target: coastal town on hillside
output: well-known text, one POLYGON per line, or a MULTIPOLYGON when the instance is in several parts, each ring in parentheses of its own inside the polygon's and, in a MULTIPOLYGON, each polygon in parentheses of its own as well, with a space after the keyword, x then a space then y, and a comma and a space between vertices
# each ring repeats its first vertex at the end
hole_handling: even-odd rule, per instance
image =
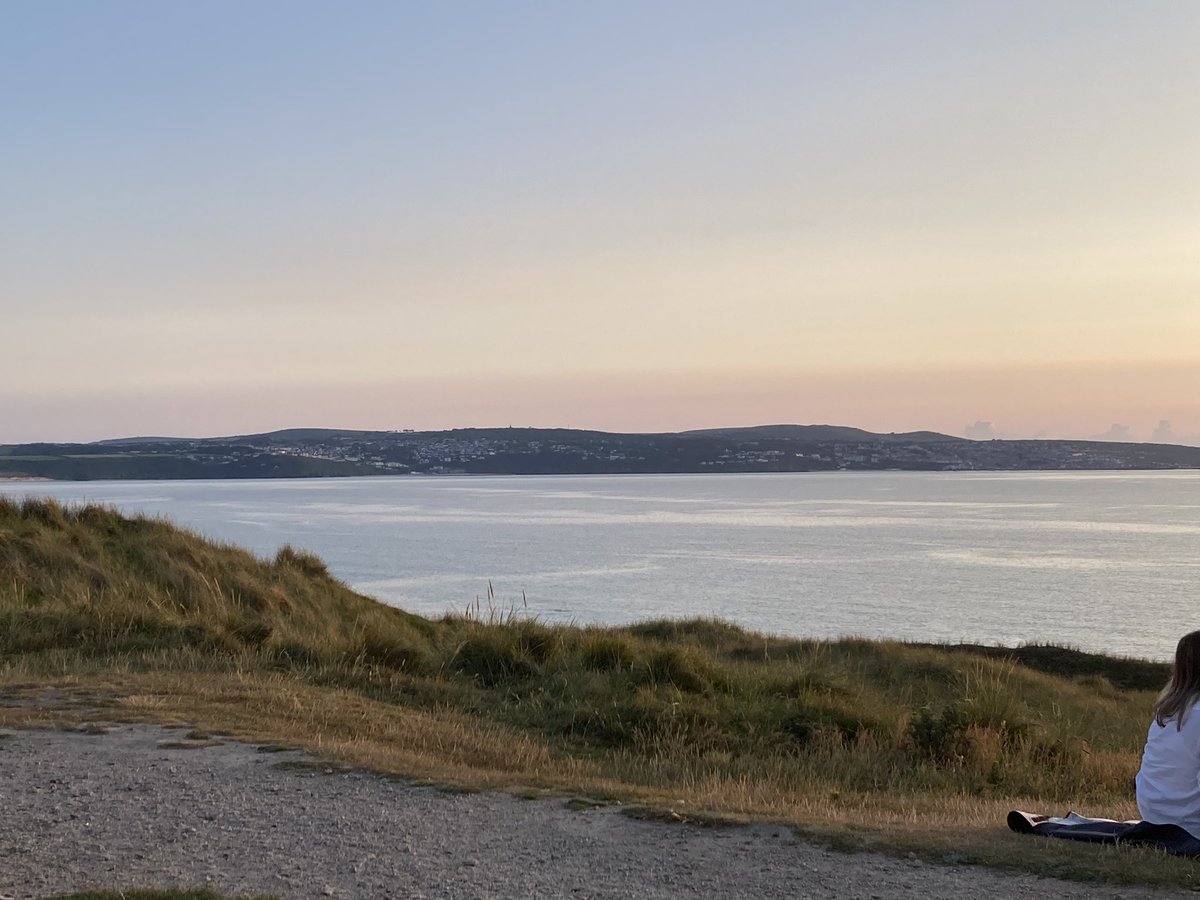
POLYGON ((30 444, 0 446, 0 476, 78 480, 106 478, 213 478, 383 475, 725 473, 889 470, 952 471, 1163 469, 1200 467, 1200 448, 1173 445, 1060 440, 968 440, 925 432, 893 436, 825 426, 773 426, 671 434, 625 434, 559 429, 462 429, 438 432, 384 431, 375 432, 305 429, 229 438, 194 439, 134 438, 88 444, 30 444))

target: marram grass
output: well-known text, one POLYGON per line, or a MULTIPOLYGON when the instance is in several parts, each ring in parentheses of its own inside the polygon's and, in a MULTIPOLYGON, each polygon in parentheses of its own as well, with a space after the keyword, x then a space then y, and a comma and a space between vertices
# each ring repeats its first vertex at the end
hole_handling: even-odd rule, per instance
MULTIPOLYGON (((105 703, 109 717, 182 721, 247 738, 303 746, 345 763, 461 786, 568 792, 628 800, 685 814, 777 819, 837 841, 845 840, 1081 877, 1193 884, 1193 863, 1125 851, 1119 856, 1090 847, 1057 846, 1004 833, 1003 814, 1014 807, 1133 817, 1132 785, 1154 690, 1168 674, 1162 665, 1084 654, 1062 648, 947 648, 865 640, 794 640, 754 634, 716 620, 656 621, 623 628, 552 627, 518 615, 478 610, 432 622, 358 595, 330 576, 319 558, 287 548, 268 561, 153 519, 125 517, 108 508, 0 500, 0 689, 10 696, 55 690, 85 708, 105 703)), ((83 715, 1 705, 0 724, 83 715)))

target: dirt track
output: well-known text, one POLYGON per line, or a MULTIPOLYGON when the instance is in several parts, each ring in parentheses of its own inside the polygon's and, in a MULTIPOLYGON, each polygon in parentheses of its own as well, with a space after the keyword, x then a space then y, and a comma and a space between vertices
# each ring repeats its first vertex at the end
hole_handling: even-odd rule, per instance
POLYGON ((843 855, 797 841, 787 829, 761 826, 716 829, 636 821, 611 808, 573 810, 561 800, 528 801, 501 794, 451 794, 377 776, 326 771, 298 753, 259 753, 254 747, 230 742, 178 749, 182 732, 133 725, 98 735, 51 731, 15 731, 0 740, 0 897, 27 898, 92 887, 209 886, 221 892, 262 892, 284 897, 541 898, 667 898, 681 896, 736 898, 1034 898, 1162 898, 1166 894, 1146 889, 1102 888, 966 867, 942 867, 866 854, 843 855))

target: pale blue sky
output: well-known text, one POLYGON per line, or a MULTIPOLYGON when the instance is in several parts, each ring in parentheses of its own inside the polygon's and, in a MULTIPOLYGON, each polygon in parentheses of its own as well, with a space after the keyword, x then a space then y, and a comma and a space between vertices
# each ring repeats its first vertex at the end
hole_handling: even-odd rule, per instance
POLYGON ((775 421, 832 421, 885 430, 929 427, 955 432, 982 418, 1004 433, 1091 436, 1119 421, 1144 438, 1164 418, 1182 435, 1200 434, 1200 53, 1200 5, 1192 2, 446 3, 0 2, 0 316, 7 342, 0 360, 0 440, 87 439, 133 433, 213 434, 301 425, 393 428, 525 424, 652 430, 775 421))

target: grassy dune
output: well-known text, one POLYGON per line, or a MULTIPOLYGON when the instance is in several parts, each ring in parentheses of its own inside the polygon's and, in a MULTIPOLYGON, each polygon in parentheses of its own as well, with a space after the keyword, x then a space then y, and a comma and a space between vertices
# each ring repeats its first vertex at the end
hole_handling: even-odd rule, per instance
POLYGON ((1133 817, 1132 782, 1154 691, 1166 680, 1165 666, 1052 648, 945 648, 863 640, 811 641, 762 636, 711 620, 649 622, 626 628, 551 627, 519 616, 483 612, 428 621, 356 594, 329 576, 319 558, 286 548, 269 562, 155 520, 125 517, 105 508, 0 500, 0 692, 0 725, 93 717, 98 704, 108 717, 187 722, 244 737, 312 748, 329 759, 458 786, 575 793, 622 801, 645 814, 713 821, 754 817, 784 821, 839 845, 870 846, 1069 876, 1183 885, 1197 884, 1194 864, 1145 852, 1087 847, 1013 836, 1004 831, 1003 816, 1012 807, 1133 817), (62 700, 54 710, 28 701, 50 689, 62 700))

